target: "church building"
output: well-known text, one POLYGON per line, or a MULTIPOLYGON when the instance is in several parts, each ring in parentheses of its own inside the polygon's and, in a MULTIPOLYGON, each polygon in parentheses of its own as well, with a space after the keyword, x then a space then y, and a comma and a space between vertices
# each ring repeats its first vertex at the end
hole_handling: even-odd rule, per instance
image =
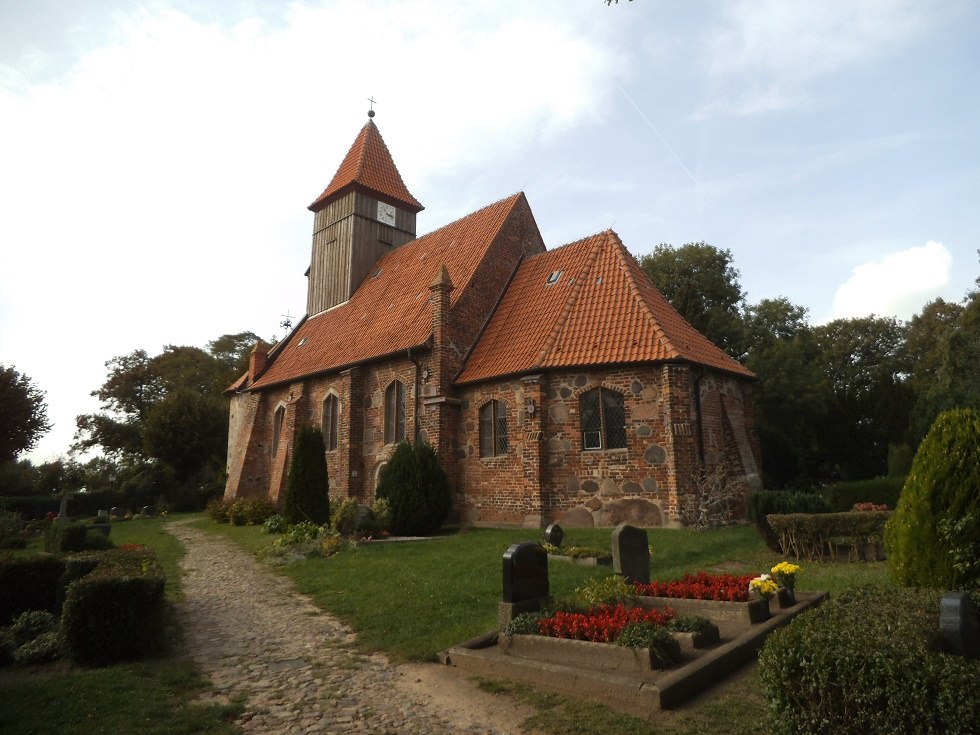
POLYGON ((379 472, 401 440, 428 442, 436 451, 454 489, 454 515, 463 523, 540 526, 556 520, 566 526, 657 525, 677 523, 702 470, 723 467, 750 487, 758 487, 758 446, 753 429, 752 373, 688 324, 654 287, 614 231, 608 230, 547 250, 524 193, 513 194, 420 237, 416 235, 416 216, 423 208, 404 183, 374 121, 369 117, 327 188, 308 207, 314 214, 306 316, 272 348, 260 343, 253 350, 248 371, 231 388, 226 499, 259 495, 279 502, 285 489, 295 435, 304 425, 319 425, 325 438, 331 499, 373 500, 379 472))

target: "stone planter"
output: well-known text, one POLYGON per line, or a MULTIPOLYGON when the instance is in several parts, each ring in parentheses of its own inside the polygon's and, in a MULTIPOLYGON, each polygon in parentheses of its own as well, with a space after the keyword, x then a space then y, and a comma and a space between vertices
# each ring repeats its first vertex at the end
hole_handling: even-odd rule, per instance
POLYGON ((699 615, 710 619, 714 622, 749 623, 753 624, 764 622, 770 618, 769 600, 757 599, 746 602, 735 602, 659 597, 638 597, 639 604, 646 608, 657 608, 670 607, 679 615, 699 615))
POLYGON ((716 645, 720 642, 720 634, 717 626, 713 626, 703 631, 689 632, 673 632, 672 635, 681 645, 682 649, 686 650, 707 648, 716 645))
POLYGON ((575 565, 591 567, 600 566, 612 566, 612 556, 590 557, 576 557, 554 554, 548 554, 549 560, 556 560, 570 563, 575 565))
POLYGON ((657 667, 649 648, 631 648, 613 644, 557 638, 535 635, 515 635, 508 638, 502 636, 500 640, 503 651, 506 655, 558 665, 610 672, 649 672, 657 667))

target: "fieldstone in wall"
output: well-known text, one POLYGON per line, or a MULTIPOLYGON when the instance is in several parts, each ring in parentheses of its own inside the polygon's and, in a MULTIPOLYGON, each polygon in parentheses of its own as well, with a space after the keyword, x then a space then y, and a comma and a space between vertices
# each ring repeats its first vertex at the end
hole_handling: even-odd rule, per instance
POLYGON ((568 511, 562 515, 560 519, 561 525, 567 528, 591 528, 596 525, 591 512, 584 507, 579 506, 568 511))
POLYGON ((603 478, 599 486, 599 493, 604 496, 617 495, 622 495, 622 491, 618 484, 612 478, 603 478))
POLYGON ((641 438, 645 438, 651 436, 653 432, 652 428, 646 424, 642 424, 636 427, 636 435, 641 438))
POLYGON ((631 416, 634 421, 648 421, 657 418, 658 414, 658 408, 656 404, 652 403, 641 402, 634 405, 631 410, 631 416))
POLYGON ((599 492, 599 486, 597 482, 593 480, 587 480, 581 483, 581 488, 583 492, 593 496, 599 492))
POLYGON ((661 465, 666 461, 667 457, 666 450, 661 446, 656 444, 651 444, 644 453, 645 460, 650 464, 655 465, 661 465))
POLYGON ((639 484, 631 481, 629 481, 623 484, 622 489, 623 494, 628 495, 638 495, 642 493, 642 489, 639 484))
POLYGON ((624 498, 607 502, 601 510, 596 513, 596 524, 600 526, 616 526, 622 523, 627 523, 640 527, 663 526, 663 518, 660 508, 651 501, 641 498, 624 498))
POLYGON ((603 502, 597 497, 593 497, 584 503, 584 507, 592 511, 598 510, 602 508, 603 502))
POLYGON ((549 405, 548 411, 550 420, 556 423, 565 423, 568 419, 568 411, 566 405, 559 403, 554 403, 549 405))
POLYGON ((652 477, 647 477, 643 479, 642 484, 643 490, 647 492, 655 492, 658 487, 657 480, 652 477))

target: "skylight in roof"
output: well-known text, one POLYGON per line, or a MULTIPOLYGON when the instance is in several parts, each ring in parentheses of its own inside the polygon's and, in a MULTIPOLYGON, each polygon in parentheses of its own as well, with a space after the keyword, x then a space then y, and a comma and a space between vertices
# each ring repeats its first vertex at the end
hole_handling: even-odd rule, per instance
POLYGON ((303 337, 298 344, 298 347, 302 347, 307 343, 308 339, 307 337, 303 337))
POLYGON ((562 271, 558 270, 550 273, 546 281, 546 285, 552 285, 558 282, 561 276, 562 271))

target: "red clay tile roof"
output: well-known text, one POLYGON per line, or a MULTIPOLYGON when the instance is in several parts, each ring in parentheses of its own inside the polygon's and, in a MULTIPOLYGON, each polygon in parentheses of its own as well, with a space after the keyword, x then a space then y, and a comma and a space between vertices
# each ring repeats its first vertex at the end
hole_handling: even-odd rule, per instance
POLYGON ((329 185, 319 197, 308 207, 315 212, 334 199, 339 198, 350 188, 357 188, 369 191, 392 203, 399 203, 416 214, 424 208, 407 189, 379 132, 373 121, 369 119, 358 135, 329 185))
POLYGON ((499 306, 455 383, 462 384, 549 368, 632 362, 680 361, 694 363, 745 376, 755 375, 688 324, 655 288, 616 234, 610 230, 526 259, 520 267, 499 306))
POLYGON ((392 251, 379 260, 348 301, 304 320, 285 341, 270 354, 268 368, 249 388, 259 388, 353 365, 423 345, 431 337, 432 329, 429 287, 444 264, 454 288, 451 294, 450 309, 463 293, 488 249, 516 207, 528 207, 523 194, 515 194, 392 251))

